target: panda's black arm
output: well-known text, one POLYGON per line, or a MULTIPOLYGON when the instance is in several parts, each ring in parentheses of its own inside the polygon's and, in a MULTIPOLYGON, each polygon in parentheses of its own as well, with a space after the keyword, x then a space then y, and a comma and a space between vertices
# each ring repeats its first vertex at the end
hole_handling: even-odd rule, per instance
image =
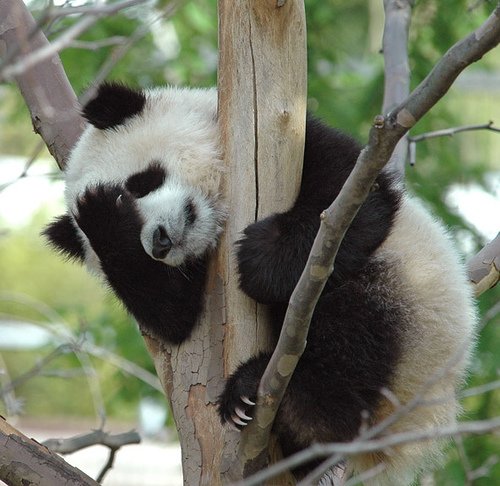
MULTIPOLYGON (((247 227, 244 232, 244 236, 237 244, 237 254, 242 290, 257 301, 263 303, 283 303, 288 301, 302 272, 320 224, 320 215, 335 199, 354 166, 360 151, 360 145, 350 137, 310 117, 307 121, 303 172, 300 192, 292 208, 286 212, 270 216, 247 227)), ((334 272, 330 283, 338 284, 350 275, 355 275, 364 266, 371 255, 385 239, 391 228, 393 217, 399 205, 399 192, 393 189, 390 176, 383 174, 377 179, 377 184, 359 211, 344 238, 337 254, 334 272)))
POLYGON ((185 266, 181 269, 168 267, 163 263, 154 261, 149 257, 144 258, 137 253, 128 257, 106 256, 102 264, 103 270, 110 285, 127 309, 135 318, 143 329, 163 341, 178 344, 187 339, 196 323, 202 307, 202 298, 206 273, 205 264, 201 262, 185 266), (134 259, 131 264, 130 257, 134 259))
POLYGON ((75 216, 76 221, 89 240, 100 261, 101 267, 111 288, 145 331, 162 340, 173 343, 179 343, 188 338, 196 322, 201 309, 206 270, 206 263, 202 260, 187 264, 181 268, 174 268, 152 259, 145 252, 140 241, 142 221, 136 208, 134 198, 119 185, 99 185, 86 191, 77 204, 78 212, 75 216))
POLYGON ((66 214, 58 217, 48 225, 45 228, 42 233, 53 248, 70 259, 74 259, 82 262, 84 261, 85 253, 81 239, 78 234, 76 226, 73 219, 69 214, 66 214))
POLYGON ((305 265, 313 241, 319 226, 319 214, 315 214, 308 211, 292 211, 276 214, 248 226, 244 231, 244 237, 237 244, 237 256, 240 280, 240 286, 245 293, 257 301, 266 304, 284 302, 288 301, 305 265))

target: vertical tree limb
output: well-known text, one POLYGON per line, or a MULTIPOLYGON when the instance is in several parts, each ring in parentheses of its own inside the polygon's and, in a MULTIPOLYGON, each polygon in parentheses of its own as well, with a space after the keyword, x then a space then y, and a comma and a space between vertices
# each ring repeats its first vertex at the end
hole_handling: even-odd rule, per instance
MULTIPOLYGON (((305 127, 306 91, 306 58, 305 17, 303 3, 298 0, 290 0, 279 7, 275 1, 262 0, 253 2, 221 0, 219 4, 219 119, 227 169, 224 192, 230 208, 226 231, 220 246, 217 259, 212 268, 206 308, 199 330, 212 339, 212 345, 203 347, 203 356, 211 355, 213 366, 208 366, 215 374, 184 388, 190 406, 177 417, 184 421, 184 448, 194 450, 201 471, 213 469, 212 474, 202 474, 201 484, 218 484, 217 471, 225 477, 241 478, 243 465, 252 457, 254 433, 240 435, 221 426, 215 410, 215 399, 222 390, 224 380, 239 364, 264 346, 268 347, 266 331, 268 327, 264 310, 240 292, 232 246, 246 225, 275 211, 283 211, 292 204, 300 183, 305 127), (202 400, 205 406, 195 407, 202 400), (235 459, 236 452, 242 459, 235 459)), ((190 341, 186 346, 192 353, 194 343, 190 341)), ((175 393, 176 372, 172 366, 175 393)), ((185 483, 195 484, 189 478, 185 477, 185 483)))
MULTIPOLYGON (((410 92, 410 70, 408 56, 408 39, 412 8, 415 0, 384 0, 385 19, 383 41, 384 71, 384 93, 382 113, 385 114, 405 100, 410 92)), ((403 179, 408 151, 408 144, 407 135, 404 135, 397 145, 387 165, 389 169, 394 171, 403 179)))

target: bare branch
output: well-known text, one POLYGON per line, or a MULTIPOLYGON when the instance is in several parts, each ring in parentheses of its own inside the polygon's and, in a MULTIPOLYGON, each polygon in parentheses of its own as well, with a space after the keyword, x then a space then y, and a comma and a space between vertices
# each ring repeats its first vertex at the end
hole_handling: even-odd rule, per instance
POLYGON ((18 376, 0 388, 0 396, 4 397, 15 389, 34 377, 40 375, 42 369, 58 357, 71 351, 71 349, 66 343, 59 346, 46 356, 39 360, 37 362, 32 368, 18 376))
POLYGON ((484 393, 498 389, 500 389, 500 380, 496 380, 476 387, 464 390, 459 393, 459 398, 464 398, 472 396, 480 395, 484 393))
POLYGON ((447 136, 453 136, 454 134, 466 131, 483 130, 489 130, 500 133, 500 128, 494 126, 494 121, 489 122, 484 124, 470 125, 455 127, 439 130, 428 132, 418 135, 409 137, 410 142, 414 143, 433 138, 447 136))
POLYGON ((117 63, 123 58, 134 44, 140 39, 149 33, 151 29, 151 24, 162 18, 166 19, 170 18, 184 1, 185 0, 171 0, 162 10, 155 20, 146 24, 141 24, 126 40, 126 41, 113 50, 94 77, 92 86, 79 97, 79 101, 81 105, 85 105, 90 100, 94 94, 95 88, 103 82, 117 63))
POLYGON ((105 432, 101 429, 89 433, 69 438, 59 439, 49 439, 42 444, 55 452, 62 454, 67 454, 75 452, 94 445, 102 445, 109 448, 109 454, 107 462, 103 467, 97 478, 97 482, 101 483, 108 471, 112 468, 116 454, 121 447, 127 445, 140 443, 141 439, 138 433, 134 431, 118 434, 110 434, 105 432))
POLYGON ((67 47, 96 51, 104 47, 122 45, 127 42, 127 37, 121 36, 113 36, 97 41, 91 41, 73 40, 69 43, 67 47))
POLYGON ((475 295, 478 296, 487 290, 495 286, 500 281, 500 232, 494 240, 493 240, 468 262, 468 271, 470 279, 474 285, 475 295))
POLYGON ((115 434, 106 433, 102 430, 95 430, 89 433, 67 438, 49 439, 43 442, 42 444, 53 451, 62 454, 69 454, 94 445, 102 445, 116 450, 125 445, 132 444, 136 444, 140 443, 141 439, 138 433, 134 431, 130 431, 125 433, 115 434))
POLYGON ((71 347, 73 352, 83 352, 108 362, 126 373, 139 379, 153 388, 161 392, 163 390, 157 376, 133 362, 108 350, 83 339, 72 331, 68 325, 63 328, 55 323, 64 323, 64 318, 53 309, 45 304, 27 296, 10 292, 0 292, 0 301, 12 301, 28 307, 34 310, 44 317, 48 322, 43 322, 32 320, 28 322, 46 329, 46 330, 71 347))
POLYGON ((481 59, 483 55, 495 47, 500 41, 500 8, 498 4, 494 11, 482 25, 468 36, 448 50, 443 57, 429 74, 419 85, 408 99, 391 112, 388 117, 393 129, 398 128, 405 133, 440 99, 441 99, 453 83, 457 76, 469 65, 481 59))
POLYGON ((23 486, 27 484, 35 486, 52 486, 57 485, 78 486, 98 486, 97 482, 78 469, 65 462, 62 458, 34 440, 30 439, 6 422, 4 418, 0 416, 0 454, 1 460, 0 479, 10 486, 23 486))
POLYGON ((315 459, 336 455, 340 458, 358 454, 372 453, 403 444, 423 441, 433 439, 448 438, 471 434, 481 434, 490 433, 500 429, 500 416, 488 420, 465 422, 453 425, 423 430, 411 431, 392 434, 376 439, 355 441, 347 443, 314 444, 308 448, 281 461, 237 484, 243 486, 256 486, 285 471, 307 463, 315 459))
POLYGON ((488 123, 484 124, 462 126, 428 132, 415 136, 408 136, 410 160, 410 165, 414 166, 416 162, 416 143, 421 141, 438 137, 449 136, 453 136, 454 134, 466 131, 485 130, 489 130, 495 132, 500 133, 500 128, 494 126, 492 120, 488 123))
POLYGON ((103 4, 98 7, 94 7, 88 10, 87 14, 78 22, 66 30, 49 44, 42 45, 38 48, 22 53, 23 54, 17 62, 10 63, 4 66, 0 70, 0 77, 9 81, 18 77, 37 65, 39 63, 55 55, 70 44, 76 38, 95 24, 98 20, 104 16, 108 16, 121 10, 143 3, 148 0, 124 0, 126 1, 109 4, 103 4))
POLYGON ((106 463, 99 474, 97 480, 100 484, 108 471, 112 468, 117 450, 115 449, 110 449, 108 459, 106 463))

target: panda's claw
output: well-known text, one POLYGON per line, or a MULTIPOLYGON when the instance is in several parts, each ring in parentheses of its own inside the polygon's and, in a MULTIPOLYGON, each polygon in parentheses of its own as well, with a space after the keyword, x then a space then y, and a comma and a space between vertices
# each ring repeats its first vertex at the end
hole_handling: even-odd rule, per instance
POLYGON ((240 408, 241 407, 236 407, 235 412, 238 417, 243 420, 249 421, 253 420, 253 417, 248 416, 245 412, 246 411, 240 408))
POLYGON ((236 415, 232 415, 231 418, 232 422, 238 425, 243 426, 243 427, 247 425, 247 423, 242 420, 236 415))
POLYGON ((248 405, 253 406, 255 406, 256 403, 251 400, 246 396, 242 396, 240 397, 242 401, 243 402, 248 405))

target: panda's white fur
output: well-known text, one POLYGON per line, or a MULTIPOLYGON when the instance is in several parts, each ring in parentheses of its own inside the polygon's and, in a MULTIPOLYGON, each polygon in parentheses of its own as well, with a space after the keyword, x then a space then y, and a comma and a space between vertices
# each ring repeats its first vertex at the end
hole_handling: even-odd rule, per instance
MULTIPOLYGON (((175 343, 187 339, 200 311, 205 272, 205 254, 216 245, 226 212, 219 193, 224 171, 217 122, 217 90, 161 88, 135 93, 127 88, 112 85, 103 88, 85 113, 90 123, 72 153, 65 171, 68 213, 50 226, 46 233, 53 244, 68 255, 85 261, 89 268, 103 275, 146 332, 159 339, 175 343), (130 177, 147 169, 152 162, 160 165, 166 171, 165 181, 142 197, 131 196, 125 188, 130 177), (152 246, 155 229, 163 226, 173 246, 161 259, 153 255, 152 246), (104 242, 99 239, 121 217, 133 229, 131 234, 117 223, 104 242), (196 219, 190 223, 185 207, 187 199, 195 206, 196 219)), ((475 310, 464 270, 445 230, 423 207, 383 175, 379 187, 364 205, 339 251, 335 270, 322 298, 346 285, 356 286, 358 280, 367 282, 355 304, 357 311, 375 303, 395 333, 390 342, 398 346, 398 351, 384 351, 396 364, 378 380, 390 393, 365 398, 370 409, 369 426, 380 422, 420 393, 421 401, 390 426, 385 433, 429 429, 454 422, 460 409, 455 391, 463 382, 474 342, 475 310), (372 268, 372 275, 363 275, 365 266, 372 268), (363 302, 363 295, 370 296, 370 303, 363 302)), ((355 141, 313 120, 308 120, 303 182, 298 199, 291 211, 265 219, 247 228, 237 250, 242 289, 258 301, 272 305, 275 331, 279 333, 280 318, 319 224, 319 213, 338 193, 360 150, 355 141)), ((276 432, 292 453, 314 441, 337 440, 337 418, 308 417, 307 404, 299 394, 314 383, 316 370, 308 371, 303 358, 292 380, 277 417, 276 432)), ((375 485, 409 485, 417 472, 439 459, 440 443, 430 441, 395 446, 391 450, 349 458, 353 472, 362 472, 383 462, 386 469, 366 484, 375 485)), ((244 424, 241 412, 251 416, 251 405, 240 397, 253 397, 269 355, 262 354, 243 364, 230 378, 218 404, 222 421, 244 424)), ((316 384, 319 391, 336 392, 336 359, 346 359, 339 355, 324 359, 321 369, 332 369, 327 381, 316 384)), ((336 308, 330 310, 331 325, 320 339, 335 344, 336 308)), ((339 440, 350 440, 357 430, 351 423, 345 431, 339 440)), ((351 396, 356 409, 347 420, 358 420, 362 406, 351 396)), ((316 325, 313 319, 308 346, 317 346, 314 335, 316 325)), ((342 339, 357 331, 355 317, 352 330, 340 330, 342 339)))
MULTIPOLYGON (((407 404, 417 397, 418 401, 412 409, 400 415, 396 422, 385 431, 383 435, 403 432, 429 430, 442 426, 454 424, 461 408, 456 396, 456 391, 464 382, 475 342, 476 309, 473 304, 472 289, 465 274, 465 270, 446 230, 416 199, 404 196, 391 231, 388 237, 376 252, 377 257, 394 262, 400 285, 398 292, 412 300, 412 311, 405 323, 406 329, 402 355, 390 384, 389 391, 392 395, 382 401, 376 413, 375 423, 386 419, 398 409, 398 403, 391 403, 394 399, 401 405, 407 404)), ((430 440, 394 446, 387 451, 350 457, 350 467, 358 473, 371 469, 384 462, 385 470, 365 484, 373 486, 398 486, 411 484, 416 474, 428 468, 432 469, 442 463, 443 441, 430 440)))
MULTIPOLYGON (((129 176, 144 169, 149 162, 158 162, 167 169, 168 175, 166 184, 137 201, 138 209, 146 221, 141 233, 141 241, 146 252, 153 258, 151 247, 152 235, 155 227, 162 223, 169 230, 174 244, 172 249, 163 260, 167 265, 180 266, 189 256, 199 257, 215 247, 225 216, 224 206, 220 202, 219 191, 223 168, 217 122, 217 94, 215 89, 187 89, 171 87, 167 89, 158 88, 144 91, 146 102, 142 112, 110 130, 101 130, 89 124, 71 154, 65 170, 66 189, 65 196, 67 206, 72 213, 77 213, 77 202, 87 188, 102 182, 123 184, 129 176), (194 226, 186 231, 180 202, 188 196, 193 198, 198 210, 198 217, 194 226)), ((86 249, 85 256, 87 265, 93 273, 101 273, 99 259, 88 243, 85 235, 81 233, 86 249)))

